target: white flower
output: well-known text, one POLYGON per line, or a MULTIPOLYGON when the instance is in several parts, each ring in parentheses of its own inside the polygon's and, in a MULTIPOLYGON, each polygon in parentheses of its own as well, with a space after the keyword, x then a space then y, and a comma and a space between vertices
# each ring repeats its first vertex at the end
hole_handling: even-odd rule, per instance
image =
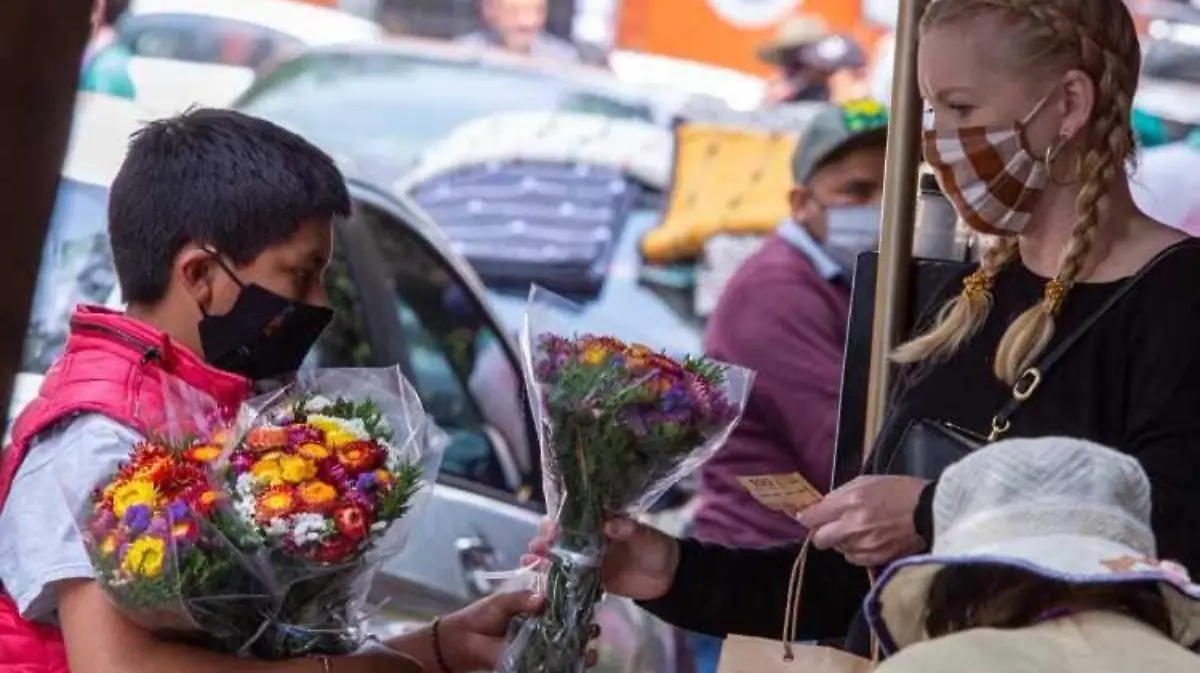
POLYGON ((275 537, 279 537, 285 534, 289 528, 289 524, 286 519, 279 517, 274 517, 266 527, 265 530, 268 535, 275 537))
POLYGON ((327 524, 326 518, 320 515, 311 513, 304 513, 292 517, 292 540, 298 546, 303 546, 321 540, 327 524))
POLYGON ((333 401, 321 395, 315 395, 306 402, 305 407, 305 411, 312 413, 318 413, 333 405, 333 401))
POLYGON ((248 498, 253 496, 255 489, 256 480, 249 472, 239 475, 236 481, 235 488, 237 494, 243 498, 248 498))

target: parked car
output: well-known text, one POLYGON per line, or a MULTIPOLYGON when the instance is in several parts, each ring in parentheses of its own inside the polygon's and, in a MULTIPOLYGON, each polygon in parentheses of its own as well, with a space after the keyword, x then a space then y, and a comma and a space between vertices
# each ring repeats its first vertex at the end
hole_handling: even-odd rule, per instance
MULTIPOLYGON (((469 266, 451 250, 433 225, 408 203, 364 181, 350 181, 354 215, 337 224, 335 257, 328 272, 328 290, 338 316, 314 348, 310 364, 327 367, 365 367, 399 365, 417 389, 431 414, 452 437, 433 495, 407 551, 384 567, 373 589, 373 598, 390 601, 374 621, 374 628, 386 632, 454 609, 496 588, 492 573, 514 568, 542 517, 540 465, 531 453, 532 419, 522 399, 520 370, 513 341, 488 304, 483 286, 469 266)), ((78 300, 122 306, 107 241, 106 192, 124 153, 127 131, 137 127, 137 113, 128 109, 117 123, 120 104, 92 99, 76 112, 76 128, 92 131, 73 136, 45 253, 18 392, 10 416, 30 400, 49 362, 62 350, 68 313, 78 300)), ((606 601, 597 618, 604 628, 600 671, 639 673, 682 670, 676 633, 624 599, 606 601)))
POLYGON ((562 111, 585 112, 619 118, 654 119, 667 114, 639 90, 620 83, 609 74, 587 67, 548 62, 461 44, 404 38, 312 49, 262 77, 232 106, 296 130, 337 157, 357 173, 393 181, 429 145, 462 123, 499 111, 562 111))
POLYGON ((309 47, 375 39, 383 34, 382 28, 372 21, 330 8, 284 0, 135 0, 117 28, 117 39, 131 50, 130 74, 139 104, 156 117, 174 113, 195 104, 219 107, 226 106, 251 85, 258 73, 309 47))

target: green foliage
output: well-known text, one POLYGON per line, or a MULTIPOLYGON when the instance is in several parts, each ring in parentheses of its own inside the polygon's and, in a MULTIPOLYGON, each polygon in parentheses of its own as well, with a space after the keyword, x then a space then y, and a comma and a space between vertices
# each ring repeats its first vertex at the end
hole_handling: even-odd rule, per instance
POLYGON ((414 462, 399 466, 394 473, 395 481, 392 487, 383 498, 379 510, 379 519, 383 521, 394 521, 406 515, 411 508, 413 500, 423 485, 421 477, 423 472, 420 462, 414 462))

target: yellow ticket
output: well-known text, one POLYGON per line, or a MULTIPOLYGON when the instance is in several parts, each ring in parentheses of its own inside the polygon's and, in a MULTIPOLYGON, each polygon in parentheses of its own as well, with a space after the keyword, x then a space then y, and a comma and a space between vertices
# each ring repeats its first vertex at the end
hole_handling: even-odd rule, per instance
POLYGON ((798 473, 754 476, 739 476, 738 479, 747 490, 756 500, 769 509, 781 512, 792 517, 821 500, 823 496, 808 480, 798 473))

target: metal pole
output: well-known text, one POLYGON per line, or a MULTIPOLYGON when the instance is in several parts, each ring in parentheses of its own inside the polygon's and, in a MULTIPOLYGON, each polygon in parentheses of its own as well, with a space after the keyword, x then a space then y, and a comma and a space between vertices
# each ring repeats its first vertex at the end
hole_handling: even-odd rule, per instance
POLYGON ((908 313, 908 298, 920 156, 920 135, 922 120, 922 105, 918 91, 916 65, 919 20, 927 0, 900 0, 895 41, 895 56, 882 208, 882 228, 876 287, 864 449, 863 456, 866 461, 884 419, 891 385, 891 370, 888 357, 902 335, 908 313))

